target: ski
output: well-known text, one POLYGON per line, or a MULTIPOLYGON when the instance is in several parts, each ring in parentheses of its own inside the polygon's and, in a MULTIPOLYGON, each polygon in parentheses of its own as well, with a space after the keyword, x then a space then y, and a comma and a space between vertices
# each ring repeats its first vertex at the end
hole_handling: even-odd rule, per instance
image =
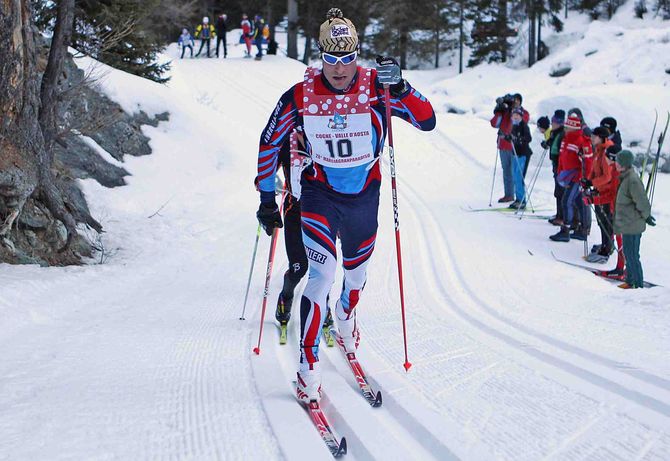
POLYGON ((658 120, 658 112, 659 111, 655 110, 655 119, 647 150, 644 158, 640 173, 640 179, 643 180, 644 178, 644 174, 646 171, 646 167, 648 162, 648 158, 651 152, 652 144, 653 142, 658 120))
MULTIPOLYGON (((461 207, 462 211, 473 212, 500 212, 504 214, 516 215, 522 212, 524 210, 506 207, 481 208, 473 208, 469 206, 467 208, 461 207)), ((542 212, 546 212, 551 210, 540 209, 536 209, 531 213, 542 212)))
POLYGON ((508 212, 512 212, 512 213, 517 211, 517 209, 511 208, 508 207, 510 206, 500 207, 475 208, 468 206, 467 208, 461 207, 462 210, 470 212, 482 212, 491 211, 508 212))
POLYGON ((335 343, 335 340, 331 332, 331 326, 329 325, 324 325, 322 328, 322 333, 324 340, 325 340, 328 347, 334 347, 335 343))
POLYGON ((280 331, 279 340, 279 344, 284 346, 287 342, 287 332, 288 324, 286 323, 281 323, 279 326, 280 331))
POLYGON ((658 167, 658 163, 660 158, 660 154, 664 143, 670 121, 670 112, 668 112, 664 129, 660 132, 658 140, 658 146, 656 155, 652 164, 650 173, 647 182, 645 189, 648 196, 652 187, 652 183, 655 183, 655 177, 657 173, 658 167))
MULTIPOLYGON (((622 275, 615 275, 611 274, 606 270, 599 269, 583 264, 576 263, 562 259, 558 258, 553 251, 551 253, 553 258, 558 262, 582 269, 586 270, 599 277, 609 281, 622 283, 620 282, 626 281, 622 275)), ((651 282, 644 281, 644 287, 647 288, 656 287, 660 285, 651 282)))
MULTIPOLYGON (((314 400, 307 403, 298 400, 300 404, 304 406, 308 412, 310 418, 319 434, 334 458, 338 458, 347 454, 347 446, 346 439, 344 436, 338 441, 333 432, 331 426, 321 408, 320 403, 314 400)), ((298 384, 294 382, 296 388, 298 384)))
POLYGON ((368 381, 366 376, 354 352, 346 352, 342 339, 337 331, 331 329, 331 335, 334 336, 337 343, 344 354, 352 371, 363 396, 370 405, 375 408, 382 406, 382 396, 381 391, 374 392, 368 381))

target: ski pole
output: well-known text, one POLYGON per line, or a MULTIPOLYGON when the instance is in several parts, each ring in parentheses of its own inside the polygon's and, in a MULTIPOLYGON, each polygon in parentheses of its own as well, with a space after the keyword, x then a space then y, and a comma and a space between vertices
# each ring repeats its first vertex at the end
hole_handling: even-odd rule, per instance
MULTIPOLYGON (((525 178, 523 178, 523 172, 520 166, 519 160, 514 145, 514 143, 510 141, 510 143, 512 146, 513 155, 516 163, 517 168, 522 178, 522 181, 524 185, 524 202, 528 202, 531 208, 532 213, 535 213, 535 211, 531 200, 527 193, 529 188, 526 185, 525 178)), ((518 208, 515 212, 515 214, 519 212, 518 208)))
POLYGON ((257 230, 254 247, 251 264, 245 296, 244 300, 243 309, 239 320, 245 320, 245 314, 248 297, 255 263, 258 245, 261 231, 261 226, 259 222, 257 230))
MULTIPOLYGON (((548 151, 546 148, 543 152, 541 159, 535 172, 532 178, 531 177, 530 189, 528 193, 528 200, 530 203, 530 198, 534 190, 535 185, 540 173, 542 165, 548 151)), ((521 213, 519 219, 522 219, 525 214, 526 209, 524 208, 521 213)))
MULTIPOLYGON (((263 298, 259 330, 258 345, 252 350, 256 355, 260 355, 260 346, 262 337, 264 320, 269 292, 272 271, 274 260, 276 245, 279 233, 279 228, 275 227, 272 235, 269 255, 266 273, 266 277, 263 298)), ((286 191, 285 189, 281 197, 281 203, 279 209, 280 216, 282 212, 286 191)))
POLYGON ((393 206, 395 230, 396 249, 398 269, 402 324, 403 330, 404 352, 404 367, 407 372, 412 365, 408 359, 407 340, 403 280, 401 248, 398 212, 397 189, 392 131, 391 114, 391 106, 389 84, 384 84, 384 98, 386 114, 386 120, 388 135, 388 143, 390 166, 393 206))
POLYGON ((493 206, 492 205, 492 200, 495 183, 497 166, 498 159, 499 153, 499 149, 497 146, 496 151, 496 157, 494 165, 494 169, 492 183, 490 194, 489 207, 493 206))

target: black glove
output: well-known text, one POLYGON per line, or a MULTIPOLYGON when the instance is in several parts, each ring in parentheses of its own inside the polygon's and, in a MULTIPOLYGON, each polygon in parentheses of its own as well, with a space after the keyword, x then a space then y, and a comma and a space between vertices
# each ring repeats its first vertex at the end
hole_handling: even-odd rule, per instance
POLYGON ((549 148, 549 143, 548 145, 547 141, 542 141, 541 143, 541 147, 546 150, 547 149, 549 148))
POLYGON ((651 226, 656 226, 656 221, 654 217, 650 215, 646 220, 646 223, 651 226))
POLYGON ((377 56, 376 61, 377 64, 376 69, 379 82, 383 85, 389 85, 391 90, 395 85, 400 85, 404 86, 404 82, 402 78, 402 74, 400 66, 396 59, 392 57, 377 56))
POLYGON ((512 139, 512 135, 510 134, 505 134, 503 138, 505 139, 503 140, 510 141, 511 143, 512 139))
POLYGON ((588 189, 592 187, 593 185, 592 181, 588 179, 581 179, 581 183, 583 188, 586 189, 588 189))
POLYGON ((256 215, 259 222, 269 237, 272 235, 275 227, 282 228, 283 226, 282 220, 276 203, 261 203, 256 215))

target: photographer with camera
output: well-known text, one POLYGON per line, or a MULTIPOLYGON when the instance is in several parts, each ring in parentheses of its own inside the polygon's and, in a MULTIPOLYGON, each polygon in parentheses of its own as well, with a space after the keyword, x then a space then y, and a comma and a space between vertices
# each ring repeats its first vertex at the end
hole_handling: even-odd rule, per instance
POLYGON ((514 151, 511 140, 512 122, 512 109, 520 109, 522 112, 522 119, 524 123, 528 123, 529 119, 529 113, 522 108, 522 95, 518 94, 507 94, 496 99, 496 105, 494 109, 494 115, 490 121, 491 126, 498 129, 497 146, 503 171, 504 196, 499 199, 498 203, 514 202, 514 186, 513 173, 514 151))

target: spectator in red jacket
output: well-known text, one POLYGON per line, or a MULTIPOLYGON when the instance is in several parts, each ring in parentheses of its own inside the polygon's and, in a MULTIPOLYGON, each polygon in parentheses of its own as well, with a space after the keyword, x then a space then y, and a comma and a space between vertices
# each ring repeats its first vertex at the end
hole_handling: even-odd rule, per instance
POLYGON ((589 220, 585 217, 587 208, 590 215, 590 208, 585 206, 582 199, 581 179, 587 177, 591 170, 593 159, 591 143, 584 135, 579 117, 573 114, 569 116, 565 123, 565 135, 562 141, 558 164, 557 180, 561 186, 565 188, 562 200, 564 222, 560 231, 549 238, 554 241, 567 242, 571 237, 580 240, 586 240, 590 228, 583 225, 589 220), (580 215, 582 225, 571 234, 570 225, 574 220, 575 212, 580 215))
POLYGON ((529 113, 522 108, 522 95, 518 94, 508 94, 502 97, 497 98, 494 110, 494 115, 490 121, 491 126, 498 129, 497 147, 499 151, 501 164, 503 172, 504 194, 498 201, 499 203, 514 202, 514 190, 513 169, 514 153, 511 138, 512 125, 511 114, 512 110, 517 108, 523 111, 522 121, 527 124, 529 120, 529 113))
POLYGON ((608 158, 607 152, 615 143, 609 139, 610 134, 609 130, 603 126, 599 126, 592 131, 591 140, 595 151, 592 171, 587 180, 583 178, 582 183, 586 191, 593 190, 585 197, 586 201, 594 204, 598 225, 601 231, 601 245, 594 247, 594 251, 587 257, 587 261, 592 262, 605 263, 614 249, 613 220, 614 203, 618 186, 618 179, 619 175, 614 161, 608 158))

